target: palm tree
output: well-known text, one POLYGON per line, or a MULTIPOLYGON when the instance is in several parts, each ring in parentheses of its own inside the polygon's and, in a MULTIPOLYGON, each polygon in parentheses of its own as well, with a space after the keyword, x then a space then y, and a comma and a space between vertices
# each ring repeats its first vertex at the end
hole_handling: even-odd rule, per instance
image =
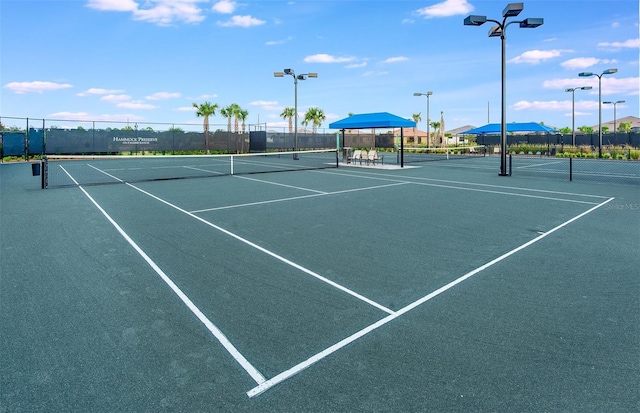
POLYGON ((239 126, 239 113, 242 109, 241 108, 238 104, 234 103, 232 103, 228 108, 230 111, 230 116, 234 116, 234 132, 238 134, 239 126))
POLYGON ((231 105, 227 107, 223 108, 220 111, 221 116, 222 116, 227 119, 227 132, 230 133, 231 131, 231 120, 233 116, 231 105))
POLYGON ((209 116, 215 116, 215 111, 219 108, 218 104, 205 101, 203 104, 198 105, 197 103, 193 103, 192 106, 197 109, 196 116, 204 118, 203 125, 204 132, 205 136, 205 141, 206 153, 210 155, 209 134, 209 116))
MULTIPOLYGON (((417 124, 422 120, 421 116, 421 112, 414 114, 412 116, 413 121, 417 124)), ((419 143, 417 139, 417 128, 415 127, 413 128, 414 136, 414 144, 417 143, 419 143)))
POLYGON ((296 115, 295 110, 295 109, 290 107, 286 107, 280 115, 283 119, 288 120, 288 123, 289 133, 293 133, 293 120, 296 115))
POLYGON ((247 118, 249 113, 247 110, 243 109, 241 109, 238 113, 238 117, 239 119, 242 123, 242 133, 245 134, 246 126, 245 122, 247 118))
POLYGON ((312 129, 314 134, 316 133, 317 129, 322 123, 327 118, 321 108, 313 107, 306 112, 302 124, 306 126, 310 121, 312 124, 312 129))
POLYGON ((430 123, 430 125, 434 130, 433 134, 436 136, 439 136, 440 122, 434 121, 430 123))

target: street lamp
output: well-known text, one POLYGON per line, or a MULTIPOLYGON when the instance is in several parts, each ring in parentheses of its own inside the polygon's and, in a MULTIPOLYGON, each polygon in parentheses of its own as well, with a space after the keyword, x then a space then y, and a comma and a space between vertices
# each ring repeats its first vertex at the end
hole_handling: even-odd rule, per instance
POLYGON ((590 90, 593 88, 590 86, 582 86, 584 87, 572 88, 568 88, 564 91, 567 92, 572 92, 572 146, 575 146, 575 91, 578 90, 590 90))
POLYGON ((617 104, 621 103, 625 103, 625 100, 619 100, 615 102, 607 101, 601 103, 606 104, 613 104, 614 108, 614 132, 616 139, 617 137, 617 119, 616 108, 617 104))
POLYGON ((507 142, 506 137, 506 30, 509 25, 515 23, 519 23, 520 28, 536 28, 543 24, 543 18, 529 18, 519 21, 512 21, 507 24, 507 18, 518 16, 524 7, 524 3, 509 3, 503 11, 502 15, 503 17, 502 22, 497 20, 489 19, 485 16, 471 15, 464 19, 464 25, 471 26, 479 26, 488 21, 498 25, 491 28, 488 33, 489 37, 500 37, 502 46, 501 63, 502 61, 502 75, 501 79, 502 87, 502 104, 501 127, 501 165, 500 176, 508 176, 506 169, 506 146, 507 142))
POLYGON ((595 73, 591 72, 581 72, 578 76, 582 77, 586 77, 597 76, 599 85, 599 100, 598 98, 599 106, 599 132, 598 130, 599 139, 598 143, 599 147, 599 157, 602 158, 602 130, 601 126, 602 122, 602 106, 601 83, 601 79, 603 75, 612 74, 616 73, 618 70, 617 68, 611 68, 613 69, 608 69, 604 71, 599 75, 595 73))
POLYGON ((412 95, 417 96, 426 96, 427 100, 426 124, 427 125, 426 129, 427 137, 427 146, 430 147, 430 125, 429 104, 429 98, 433 93, 432 91, 428 91, 425 93, 416 92, 412 95))
MULTIPOLYGON (((296 75, 293 69, 284 69, 284 72, 274 72, 274 77, 284 77, 284 75, 289 75, 293 77, 294 81, 294 114, 295 118, 294 125, 294 152, 298 151, 298 137, 297 128, 298 120, 297 97, 297 88, 298 80, 305 80, 308 78, 317 78, 319 74, 315 73, 309 73, 296 75)), ((294 153, 294 159, 298 159, 297 154, 294 153)))

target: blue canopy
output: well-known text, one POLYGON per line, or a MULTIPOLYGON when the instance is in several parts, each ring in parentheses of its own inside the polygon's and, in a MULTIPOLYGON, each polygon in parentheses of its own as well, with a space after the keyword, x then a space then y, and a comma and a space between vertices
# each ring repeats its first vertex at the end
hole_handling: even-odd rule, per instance
POLYGON ((329 129, 357 129, 380 128, 411 127, 416 127, 416 123, 414 121, 407 119, 385 112, 381 112, 379 113, 359 114, 350 116, 344 119, 334 122, 329 125, 329 129))
MULTIPOLYGON (((527 123, 507 123, 506 128, 507 132, 541 132, 546 133, 559 132, 555 129, 535 122, 529 122, 527 123)), ((501 133, 501 123, 493 123, 459 133, 462 134, 496 134, 501 133)))

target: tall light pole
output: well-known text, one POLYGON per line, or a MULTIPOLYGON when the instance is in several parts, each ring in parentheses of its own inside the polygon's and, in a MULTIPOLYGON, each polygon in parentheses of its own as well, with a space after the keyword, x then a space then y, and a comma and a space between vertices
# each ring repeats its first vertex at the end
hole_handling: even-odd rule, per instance
POLYGON ((429 98, 433 93, 432 91, 428 91, 425 93, 416 92, 412 95, 417 96, 426 96, 427 100, 426 122, 427 128, 426 126, 427 140, 427 147, 430 147, 430 125, 429 98))
POLYGON ((617 117, 616 108, 617 104, 621 103, 625 103, 625 100, 619 100, 615 102, 607 101, 601 103, 606 104, 613 104, 614 108, 614 133, 617 139, 617 117))
POLYGON ((590 86, 584 86, 582 87, 572 88, 568 88, 564 91, 567 92, 571 92, 572 94, 572 146, 575 146, 575 91, 578 90, 590 90, 593 88, 590 86))
POLYGON ((616 68, 611 68, 613 69, 608 69, 604 71, 599 75, 595 73, 591 72, 583 72, 579 73, 579 77, 587 77, 596 76, 598 77, 599 91, 599 100, 598 98, 599 106, 599 129, 598 133, 599 137, 598 143, 599 147, 599 157, 602 158, 602 103, 601 84, 601 80, 603 75, 614 74, 619 70, 616 68))
MULTIPOLYGON (((297 88, 298 80, 305 80, 308 78, 317 78, 319 74, 315 73, 309 73, 296 75, 293 69, 284 69, 284 72, 274 72, 274 77, 284 77, 284 75, 289 75, 293 77, 294 81, 294 115, 295 119, 294 124, 294 152, 298 150, 298 134, 297 129, 298 121, 297 88)), ((294 153, 294 159, 298 159, 297 154, 294 153)))
POLYGON ((497 20, 489 19, 485 16, 475 15, 470 15, 464 19, 464 25, 473 26, 479 26, 488 21, 497 24, 489 30, 488 37, 500 37, 502 46, 501 60, 502 64, 502 74, 501 78, 502 88, 502 104, 501 127, 501 165, 500 176, 508 176, 506 160, 506 147, 507 143, 506 136, 506 30, 509 25, 515 23, 519 23, 520 28, 536 28, 543 24, 543 18, 529 18, 519 21, 506 22, 509 17, 514 17, 520 14, 524 7, 524 3, 509 3, 503 11, 502 15, 503 17, 502 22, 497 20))

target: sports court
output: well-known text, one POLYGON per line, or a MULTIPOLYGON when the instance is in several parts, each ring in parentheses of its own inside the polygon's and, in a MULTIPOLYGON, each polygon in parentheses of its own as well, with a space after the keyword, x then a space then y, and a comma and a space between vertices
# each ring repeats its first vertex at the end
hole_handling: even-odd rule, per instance
MULTIPOLYGON (((640 407, 640 277, 640 185, 604 185, 596 181, 536 178, 517 169, 546 161, 514 164, 512 177, 498 177, 500 157, 487 156, 412 164, 404 168, 336 165, 331 153, 314 167, 272 173, 232 174, 198 163, 181 165, 190 179, 130 178, 131 165, 90 159, 48 164, 48 169, 65 169, 60 188, 42 190, 28 163, 0 164, 2 243, 1 313, 2 411, 633 411, 640 407), (89 180, 90 171, 118 183, 89 180), (204 170, 219 177, 193 177, 191 172, 204 170)), ((291 164, 284 155, 277 164, 291 164)), ((143 165, 143 175, 155 166, 143 165)), ((236 159, 235 169, 247 160, 236 159)))

